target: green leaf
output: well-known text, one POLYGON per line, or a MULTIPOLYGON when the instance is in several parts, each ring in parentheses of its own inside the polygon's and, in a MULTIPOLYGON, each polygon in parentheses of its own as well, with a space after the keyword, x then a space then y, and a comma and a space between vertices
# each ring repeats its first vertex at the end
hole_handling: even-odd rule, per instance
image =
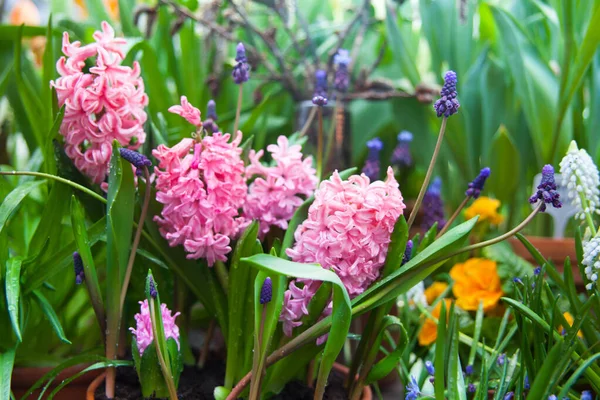
POLYGON ((386 6, 386 11, 385 24, 390 47, 394 56, 395 62, 400 68, 402 72, 409 80, 414 88, 421 82, 421 80, 415 62, 416 56, 410 52, 410 48, 407 42, 406 31, 402 32, 397 21, 397 15, 391 2, 387 1, 386 6))
POLYGON ((104 304, 98 280, 95 263, 92 255, 90 242, 85 224, 85 216, 83 207, 77 198, 73 195, 71 199, 71 222, 75 241, 84 265, 84 271, 86 284, 92 305, 101 329, 105 327, 106 322, 105 319, 104 304))
POLYGON ((252 280, 250 280, 250 268, 240 266, 240 258, 247 257, 253 255, 259 227, 258 222, 254 221, 251 225, 248 226, 241 237, 238 241, 234 250, 229 270, 229 283, 230 287, 229 302, 229 331, 227 345, 227 356, 225 380, 224 388, 232 389, 235 380, 241 378, 243 363, 243 358, 239 356, 244 353, 243 339, 247 337, 251 332, 244 332, 243 327, 244 319, 248 317, 245 313, 249 290, 252 286, 252 280))
POLYGON ((11 399, 11 380, 12 374, 15 358, 15 354, 16 348, 13 348, 0 353, 0 397, 4 399, 11 399))
POLYGON ((447 328, 446 324, 447 314, 446 305, 443 301, 441 305, 440 315, 438 319, 436 344, 435 347, 435 360, 434 364, 435 370, 434 383, 435 397, 439 399, 444 398, 445 378, 446 363, 445 358, 446 338, 447 328))
POLYGON ((351 318, 350 300, 347 292, 341 280, 334 272, 326 270, 316 265, 310 265, 292 262, 269 255, 263 254, 258 254, 251 257, 242 259, 242 263, 246 263, 261 270, 278 275, 322 281, 332 283, 334 291, 333 300, 332 323, 322 356, 318 374, 316 389, 316 395, 322 392, 334 362, 344 344, 349 329, 351 318))
POLYGON ((121 23, 121 27, 125 36, 139 36, 140 34, 139 29, 134 25, 133 11, 135 4, 135 0, 118 0, 119 12, 120 19, 121 23))
POLYGON ((383 338, 388 330, 394 329, 398 330, 400 336, 395 348, 388 354, 374 365, 368 373, 365 383, 369 385, 386 377, 390 372, 396 368, 401 357, 405 350, 408 343, 408 335, 401 322, 396 316, 386 315, 382 322, 381 328, 373 345, 371 351, 378 352, 383 338))
POLYGON ((94 21, 94 26, 100 26, 101 22, 106 21, 112 21, 112 20, 106 9, 103 0, 85 0, 85 2, 90 19, 94 21))
POLYGON ((59 339, 64 343, 71 344, 71 343, 66 337, 62 326, 57 315, 51 305, 43 294, 38 290, 33 290, 32 293, 34 299, 52 326, 59 339))
POLYGON ((600 353, 596 353, 588 358, 585 362, 583 362, 565 383, 562 387, 561 391, 557 397, 557 398, 561 399, 569 397, 567 395, 572 386, 576 383, 580 376, 599 359, 600 359, 600 353))
POLYGON ((21 185, 12 190, 4 199, 0 207, 0 235, 10 216, 18 206, 21 202, 31 191, 39 186, 45 181, 41 180, 39 181, 31 181, 21 185))
POLYGON ((462 369, 459 356, 459 348, 458 319, 456 319, 451 340, 451 347, 449 360, 448 385, 449 398, 451 399, 466 400, 466 393, 462 369))
MULTIPOLYGON (((12 41, 16 41, 20 37, 24 37, 45 36, 47 31, 45 27, 41 26, 11 25, 0 25, 0 36, 3 40, 12 41)), ((54 29, 53 33, 55 37, 60 37, 63 33, 58 29, 54 29)))
POLYGON ((388 248, 388 253, 387 253, 381 276, 386 276, 400 267, 403 260, 404 254, 408 240, 408 226, 403 215, 401 215, 398 219, 395 225, 390 239, 391 241, 388 248))
POLYGON ((504 125, 501 125, 493 137, 487 156, 487 163, 493 172, 488 179, 487 186, 494 195, 503 203, 508 203, 513 200, 520 182, 521 173, 520 158, 519 152, 510 134, 504 125), (510 159, 512 162, 505 162, 510 159))
POLYGON ((537 400, 545 399, 548 395, 548 389, 550 389, 549 382, 550 384, 550 378, 556 367, 559 361, 565 357, 563 346, 564 341, 560 336, 557 341, 545 358, 542 367, 531 384, 531 388, 527 397, 528 399, 537 400))
POLYGON ((13 329, 18 341, 21 342, 22 338, 20 330, 19 320, 20 294, 20 275, 22 258, 16 257, 8 260, 7 264, 5 286, 8 311, 13 329))
MULTIPOLYGON (((45 48, 43 55, 43 62, 42 71, 43 81, 41 97, 45 119, 49 121, 53 121, 52 114, 52 105, 53 101, 52 96, 53 92, 49 82, 52 81, 56 75, 56 62, 54 52, 54 41, 52 35, 52 15, 50 15, 48 19, 45 48)), ((48 147, 49 141, 44 146, 48 149, 44 151, 52 150, 48 147)), ((52 174, 54 171, 49 170, 52 174)))

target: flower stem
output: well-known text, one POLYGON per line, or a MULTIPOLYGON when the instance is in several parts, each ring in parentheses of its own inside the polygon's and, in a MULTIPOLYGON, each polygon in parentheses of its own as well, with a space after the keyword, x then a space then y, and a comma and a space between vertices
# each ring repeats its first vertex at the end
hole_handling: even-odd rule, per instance
POLYGON ((214 266, 216 275, 226 295, 228 292, 228 288, 229 276, 228 271, 226 267, 222 261, 216 260, 214 266))
POLYGON ((239 122, 242 104, 243 90, 243 84, 239 84, 238 100, 237 104, 236 113, 233 132, 232 131, 232 135, 234 135, 238 132, 239 122))
POLYGON ((412 210, 407 223, 409 232, 416 217, 418 211, 422 203, 425 194, 432 176, 434 167, 440 150, 444 135, 447 121, 447 117, 443 117, 439 134, 438 133, 438 138, 430 163, 426 174, 425 179, 421 188, 414 206, 412 210))
POLYGON ((323 164, 323 112, 322 107, 318 106, 318 126, 317 149, 317 176, 320 182, 322 176, 323 164))
POLYGON ((471 198, 471 196, 466 196, 459 206, 455 211, 448 221, 447 221, 445 225, 436 236, 436 239, 440 237, 446 232, 463 209, 471 198))
POLYGON ((0 175, 28 176, 32 176, 41 177, 47 179, 51 179, 68 185, 85 193, 106 204, 107 200, 95 192, 81 185, 67 179, 54 175, 44 173, 28 171, 0 171, 0 175))
POLYGON ((310 111, 308 117, 303 126, 299 134, 299 138, 303 137, 305 135, 309 128, 312 122, 317 111, 317 107, 313 106, 310 111))
MULTIPOLYGON (((149 306, 153 332, 155 340, 154 341, 155 346, 159 363, 161 367, 162 373, 168 388, 170 400, 178 400, 177 393, 170 368, 167 365, 165 361, 164 355, 162 352, 161 347, 157 338, 159 331, 157 325, 156 317, 155 303, 154 299, 150 299, 149 306)), ((164 336, 161 340, 164 340, 164 336)))
MULTIPOLYGON (((145 191, 144 198, 140 214, 140 217, 136 231, 132 245, 124 279, 121 290, 119 309, 119 320, 122 319, 124 304, 136 255, 143 229, 144 224, 148 209, 149 203, 151 196, 151 192, 150 175, 147 167, 144 165, 145 191)), ((123 345, 122 349, 126 349, 123 345)))
POLYGON ((252 373, 253 377, 250 384, 249 400, 260 400, 260 389, 263 372, 264 360, 260 360, 263 357, 262 352, 263 341, 266 310, 266 303, 263 307, 259 333, 255 338, 252 373))
POLYGON ((209 354, 210 350, 210 343, 212 339, 216 325, 216 320, 212 319, 209 324, 208 328, 203 345, 203 346, 198 362, 198 367, 203 368, 205 364, 209 354))

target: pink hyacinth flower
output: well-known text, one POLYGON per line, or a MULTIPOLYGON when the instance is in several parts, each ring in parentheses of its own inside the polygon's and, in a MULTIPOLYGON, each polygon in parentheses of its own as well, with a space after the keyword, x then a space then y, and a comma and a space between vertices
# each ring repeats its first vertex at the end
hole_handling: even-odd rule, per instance
POLYGON ((144 108, 148 103, 148 98, 144 91, 144 85, 140 75, 140 68, 137 62, 133 62, 133 68, 121 65, 125 55, 122 47, 127 43, 124 38, 115 38, 114 29, 106 22, 102 22, 102 30, 94 33, 95 42, 84 46, 79 42, 70 43, 68 32, 63 34, 62 50, 66 57, 61 57, 56 64, 60 77, 50 85, 56 89, 59 106, 65 106, 65 114, 59 131, 65 137, 65 152, 73 161, 76 167, 98 184, 105 180, 112 152, 112 144, 115 139, 123 146, 133 150, 137 149, 145 142, 145 133, 143 127, 147 117, 144 108), (92 67, 85 73, 86 60, 94 58, 92 67))
MULTIPOLYGON (((336 171, 329 180, 323 181, 315 193, 315 200, 309 209, 308 217, 295 231, 295 246, 286 252, 294 262, 319 263, 323 268, 333 270, 340 278, 352 299, 360 294, 379 277, 380 271, 384 264, 395 223, 406 207, 391 168, 388 168, 386 182, 380 181, 371 182, 365 174, 351 176, 347 181, 343 181, 336 171)), ((280 318, 284 325, 284 330, 287 335, 291 335, 293 328, 301 324, 300 319, 308 313, 308 305, 320 286, 320 282, 303 279, 298 279, 290 283, 284 298, 284 306, 280 318)))
POLYGON ((172 113, 177 114, 184 118, 190 123, 194 125, 198 128, 202 128, 201 114, 199 110, 195 107, 188 101, 186 96, 181 96, 180 100, 182 105, 176 105, 169 107, 168 111, 172 113))
POLYGON ((284 136, 279 136, 276 144, 269 145, 267 149, 272 155, 275 165, 268 167, 260 163, 263 151, 255 152, 251 149, 249 157, 251 163, 246 169, 246 176, 250 178, 254 176, 254 181, 250 184, 247 200, 244 204, 244 216, 250 219, 254 219, 260 221, 260 236, 264 237, 273 225, 285 230, 295 211, 306 199, 312 195, 317 183, 316 171, 312 166, 312 157, 306 157, 303 161, 300 144, 289 146, 288 139, 284 136))
POLYGON ((230 242, 248 223, 239 213, 246 198, 247 188, 244 175, 244 164, 241 158, 242 150, 239 146, 241 139, 241 132, 229 143, 230 135, 217 132, 210 136, 205 136, 199 143, 189 138, 184 139, 172 148, 161 145, 152 152, 160 164, 155 169, 156 177, 157 201, 163 204, 161 215, 154 218, 157 222, 161 233, 171 246, 183 245, 188 257, 192 259, 204 258, 211 267, 217 260, 226 261, 226 255, 231 251, 230 242))
MULTIPOLYGON (((140 313, 135 314, 136 328, 128 328, 136 338, 136 343, 141 357, 147 348, 154 340, 148 301, 145 300, 140 303, 141 307, 140 313)), ((161 312, 163 321, 165 337, 166 339, 173 338, 177 342, 178 348, 180 345, 180 336, 179 329, 175 322, 176 317, 180 315, 179 311, 172 316, 171 312, 164 303, 161 306, 161 312)))

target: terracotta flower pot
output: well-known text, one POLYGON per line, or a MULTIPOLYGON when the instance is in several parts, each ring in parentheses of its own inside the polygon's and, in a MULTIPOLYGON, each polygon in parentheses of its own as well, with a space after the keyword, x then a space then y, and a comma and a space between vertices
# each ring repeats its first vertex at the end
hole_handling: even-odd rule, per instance
MULTIPOLYGON (((575 245, 575 240, 571 238, 556 239, 545 237, 528 236, 527 238, 536 249, 547 259, 553 261, 560 273, 564 272, 564 262, 567 257, 570 258, 573 271, 574 282, 578 289, 584 290, 585 284, 577 266, 577 259, 575 245)), ((509 241, 515 253, 529 262, 536 264, 536 262, 521 242, 515 238, 511 238, 509 241)))
MULTIPOLYGON (((91 382, 87 389, 86 396, 86 400, 95 400, 95 393, 97 389, 104 381, 106 374, 107 373, 103 373, 91 382)), ((334 362, 333 369, 347 376, 349 372, 348 367, 334 362)), ((369 386, 367 386, 363 389, 362 400, 372 400, 372 392, 369 386)))
MULTIPOLYGON (((17 399, 24 396, 31 387, 42 377, 53 369, 52 367, 20 367, 14 369, 11 382, 11 387, 17 399)), ((76 379, 58 392, 54 399, 60 400, 84 399, 87 388, 91 381, 95 379, 101 371, 90 371, 90 372, 76 379)), ((64 380, 80 372, 91 365, 88 364, 81 364, 63 370, 54 380, 46 392, 46 397, 64 380)), ((41 388, 33 392, 32 398, 37 398, 41 392, 41 388)))

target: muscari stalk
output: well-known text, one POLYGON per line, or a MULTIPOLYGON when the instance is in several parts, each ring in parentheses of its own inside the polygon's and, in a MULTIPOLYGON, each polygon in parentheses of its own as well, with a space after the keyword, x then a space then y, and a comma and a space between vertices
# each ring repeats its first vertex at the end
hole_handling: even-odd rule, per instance
POLYGON ((235 135, 238 130, 242 103, 243 91, 243 83, 249 81, 249 74, 250 68, 247 62, 245 46, 241 43, 238 43, 236 50, 236 57, 235 59, 237 63, 234 67, 232 74, 235 83, 239 85, 238 99, 237 103, 235 120, 234 125, 233 134, 235 135))
POLYGON ((262 307, 262 313, 259 326, 255 326, 255 336, 253 360, 252 373, 253 378, 251 379, 249 400, 256 400, 260 399, 260 389, 261 383, 265 370, 264 360, 262 356, 264 330, 267 308, 267 304, 272 300, 272 281, 270 277, 267 277, 264 281, 262 286, 259 300, 262 307))

